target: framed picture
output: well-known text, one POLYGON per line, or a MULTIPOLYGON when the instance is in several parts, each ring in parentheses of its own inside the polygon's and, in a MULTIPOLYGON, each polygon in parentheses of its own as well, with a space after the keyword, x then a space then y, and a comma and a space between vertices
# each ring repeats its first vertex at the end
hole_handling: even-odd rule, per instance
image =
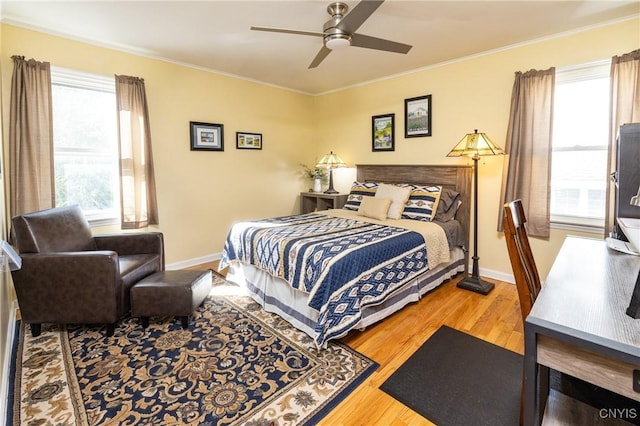
POLYGON ((222 151, 224 150, 223 129, 223 124, 215 124, 199 122, 192 122, 190 124, 190 128, 191 150, 203 150, 222 151))
POLYGON ((405 138, 430 136, 432 135, 431 122, 432 109, 431 106, 431 95, 424 96, 406 99, 405 100, 405 138))
POLYGON ((390 114, 378 115, 372 117, 372 151, 394 151, 394 135, 395 127, 394 122, 395 114, 390 114))
POLYGON ((253 149, 262 150, 262 134, 254 133, 236 132, 236 149, 253 149))

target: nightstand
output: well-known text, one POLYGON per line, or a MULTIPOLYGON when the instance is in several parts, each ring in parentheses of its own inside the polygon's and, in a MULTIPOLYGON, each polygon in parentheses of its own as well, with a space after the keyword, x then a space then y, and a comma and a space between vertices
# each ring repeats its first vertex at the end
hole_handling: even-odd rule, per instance
POLYGON ((301 206, 301 214, 310 213, 316 211, 331 209, 339 209, 343 207, 347 200, 349 194, 328 194, 321 192, 300 192, 301 206))

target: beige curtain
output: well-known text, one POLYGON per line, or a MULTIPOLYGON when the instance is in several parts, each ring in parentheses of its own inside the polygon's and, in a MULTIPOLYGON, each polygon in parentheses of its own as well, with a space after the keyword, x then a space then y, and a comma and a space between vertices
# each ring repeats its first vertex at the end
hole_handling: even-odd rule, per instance
POLYGON ((116 93, 118 113, 120 160, 121 205, 122 229, 128 229, 141 228, 158 223, 158 217, 154 170, 152 156, 150 128, 144 80, 140 78, 116 75, 116 93))
POLYGON ((9 133, 10 217, 23 213, 51 208, 55 206, 55 195, 53 155, 52 103, 50 65, 48 62, 40 62, 32 59, 27 60, 22 56, 12 56, 14 63, 11 87, 9 133))
MULTIPOLYGON (((524 73, 516 72, 512 95, 510 116, 505 147, 506 151, 501 200, 505 203, 518 199, 522 200, 527 220, 527 231, 530 236, 549 238, 550 220, 550 185, 552 125, 555 78, 555 67, 543 71, 533 70, 524 73)), ((504 213, 501 204, 499 215, 498 231, 502 231, 502 220, 504 213)))
MULTIPOLYGON (((610 79, 611 91, 610 120, 610 132, 608 156, 608 172, 610 176, 616 169, 617 145, 617 133, 620 125, 628 123, 640 123, 640 48, 625 55, 612 57, 610 79)), ((606 237, 613 230, 614 222, 614 186, 611 181, 607 181, 607 198, 605 218, 605 233, 606 237)))

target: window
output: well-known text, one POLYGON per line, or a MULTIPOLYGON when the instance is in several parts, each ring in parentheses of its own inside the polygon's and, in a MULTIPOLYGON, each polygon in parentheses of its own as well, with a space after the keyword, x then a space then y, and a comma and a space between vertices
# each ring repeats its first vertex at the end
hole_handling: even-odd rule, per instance
POLYGON ((555 88, 552 147, 551 196, 551 223, 599 228, 604 227, 607 173, 607 150, 609 134, 609 82, 610 60, 571 67, 556 69, 556 84, 555 88))
POLYGON ((56 207, 74 204, 78 204, 92 225, 114 223, 119 216, 119 184, 117 130, 117 113, 114 78, 88 74, 52 67, 52 84, 55 187, 56 207))

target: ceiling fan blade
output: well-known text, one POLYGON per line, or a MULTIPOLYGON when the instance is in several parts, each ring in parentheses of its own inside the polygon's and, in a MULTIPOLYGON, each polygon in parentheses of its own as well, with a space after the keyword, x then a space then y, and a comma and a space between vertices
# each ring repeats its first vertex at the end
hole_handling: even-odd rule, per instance
POLYGON ((352 34, 352 40, 351 45, 357 47, 373 49, 405 54, 408 53, 412 46, 405 44, 383 39, 360 34, 352 34))
POLYGON ((274 32, 281 33, 293 34, 302 35, 315 36, 324 37, 323 33, 303 31, 283 29, 276 28, 258 27, 253 26, 249 29, 256 31, 274 32))
POLYGON ((323 46, 318 53, 311 63, 308 68, 310 69, 312 68, 316 68, 326 57, 330 52, 331 54, 331 50, 323 46))
POLYGON ((358 3, 351 11, 347 13, 345 17, 338 23, 337 28, 352 34, 357 31, 357 30, 384 1, 385 0, 363 0, 358 3))

